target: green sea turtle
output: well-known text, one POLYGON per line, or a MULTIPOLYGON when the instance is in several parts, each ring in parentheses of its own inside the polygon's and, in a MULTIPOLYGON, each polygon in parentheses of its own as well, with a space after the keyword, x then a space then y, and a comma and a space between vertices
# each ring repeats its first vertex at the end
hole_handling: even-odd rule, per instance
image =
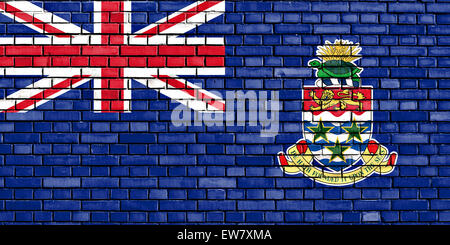
POLYGON ((359 74, 362 70, 352 63, 339 60, 330 60, 323 63, 315 59, 308 62, 309 66, 318 70, 316 74, 318 78, 350 78, 354 81, 360 82, 359 74))
POLYGON ((360 54, 361 48, 358 44, 345 40, 335 40, 335 42, 333 43, 326 41, 324 46, 319 46, 317 52, 319 59, 314 59, 308 62, 308 65, 312 68, 316 70, 316 76, 321 80, 323 85, 336 85, 336 83, 332 83, 331 79, 335 79, 340 80, 339 84, 344 85, 348 85, 358 87, 361 81, 359 75, 363 69, 356 66, 353 62, 361 58, 360 54), (351 78, 353 84, 348 84, 347 78, 351 78))

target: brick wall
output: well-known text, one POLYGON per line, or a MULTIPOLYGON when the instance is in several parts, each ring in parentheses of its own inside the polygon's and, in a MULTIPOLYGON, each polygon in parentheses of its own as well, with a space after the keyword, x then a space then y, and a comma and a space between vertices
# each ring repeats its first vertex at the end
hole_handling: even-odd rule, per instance
MULTIPOLYGON (((450 221, 449 113, 450 63, 450 5, 446 1, 416 1, 226 1, 226 14, 199 28, 195 34, 225 36, 227 75, 217 77, 198 77, 190 79, 204 88, 221 92, 237 90, 254 91, 279 91, 281 104, 279 136, 273 137, 260 137, 258 126, 204 126, 176 127, 170 122, 172 110, 179 105, 166 97, 137 83, 133 83, 132 113, 93 113, 92 81, 27 113, 1 113, 0 129, 0 220, 3 224, 58 223, 212 223, 290 223, 388 223, 446 223, 450 221), (276 154, 285 150, 302 137, 302 86, 315 84, 314 71, 306 63, 314 58, 316 47, 336 38, 361 43, 363 58, 357 62, 363 69, 362 84, 374 87, 374 138, 399 155, 396 168, 390 175, 374 175, 356 184, 344 187, 331 187, 319 184, 301 175, 285 176, 278 166, 276 154)), ((93 11, 90 1, 60 3, 48 1, 36 1, 39 5, 78 25, 90 25, 93 11)), ((133 5, 135 24, 149 25, 154 15, 164 16, 187 5, 185 1, 140 1, 133 5)), ((5 76, 0 79, 2 97, 30 84, 38 78, 5 76)), ((30 31, 0 14, 0 34, 6 37, 19 36, 30 31)), ((17 60, 14 66, 22 66, 17 60)))

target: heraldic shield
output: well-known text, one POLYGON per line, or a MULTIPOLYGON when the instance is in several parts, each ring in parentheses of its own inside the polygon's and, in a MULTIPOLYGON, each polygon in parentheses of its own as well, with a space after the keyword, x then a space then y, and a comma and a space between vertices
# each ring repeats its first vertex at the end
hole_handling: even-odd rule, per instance
POLYGON ((310 87, 304 87, 303 100, 303 135, 309 148, 315 159, 330 171, 340 172, 350 167, 360 159, 362 154, 367 147, 369 141, 372 135, 372 90, 370 87, 360 88, 336 88, 328 87, 324 88, 310 87))
POLYGON ((302 95, 303 107, 302 115, 303 127, 303 139, 298 140, 296 144, 288 148, 286 152, 278 152, 278 161, 283 171, 287 174, 302 174, 318 183, 335 186, 343 186, 356 183, 376 173, 382 175, 389 174, 394 170, 397 159, 397 152, 392 152, 372 138, 373 126, 373 88, 369 86, 361 86, 361 80, 359 76, 363 69, 356 66, 354 61, 360 58, 359 53, 361 49, 358 45, 346 40, 337 40, 333 43, 328 42, 323 46, 319 46, 317 53, 320 60, 314 59, 309 62, 309 66, 316 70, 316 86, 304 86, 302 95))

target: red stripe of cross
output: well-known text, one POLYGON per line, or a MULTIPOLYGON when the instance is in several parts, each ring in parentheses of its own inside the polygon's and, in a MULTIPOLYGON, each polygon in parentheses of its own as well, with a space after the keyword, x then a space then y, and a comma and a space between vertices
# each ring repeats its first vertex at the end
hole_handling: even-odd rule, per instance
MULTIPOLYGON (((112 112, 123 111, 125 108, 125 96, 124 98, 125 81, 122 77, 123 72, 123 68, 102 68, 101 77, 102 75, 101 84, 101 112, 112 112)), ((106 45, 115 44, 120 45, 124 44, 124 25, 125 21, 124 6, 124 1, 118 1, 114 2, 110 1, 103 1, 101 5, 101 44, 106 45)))
POLYGON ((38 45, 30 46, 14 45, 8 45, 4 46, 0 46, 0 67, 66 67, 70 66, 75 67, 110 67, 114 68, 129 67, 216 67, 224 65, 224 60, 225 46, 169 46, 165 45, 155 46, 102 45, 72 45, 68 46, 62 45, 46 45, 42 46, 38 45))

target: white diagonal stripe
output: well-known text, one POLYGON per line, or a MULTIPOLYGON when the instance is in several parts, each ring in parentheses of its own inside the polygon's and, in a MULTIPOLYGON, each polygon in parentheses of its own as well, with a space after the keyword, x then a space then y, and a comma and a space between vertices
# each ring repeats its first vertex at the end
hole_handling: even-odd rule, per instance
MULTIPOLYGON (((88 31, 82 29, 76 25, 67 21, 60 17, 39 7, 32 3, 27 1, 9 1, 6 3, 22 11, 23 12, 35 17, 47 24, 49 24, 60 30, 64 31, 67 34, 80 34, 88 31)), ((44 33, 43 30, 33 25, 18 17, 6 12, 1 12, 6 16, 15 20, 22 23, 28 27, 40 33, 44 33)))
MULTIPOLYGON (((3 111, 15 106, 23 101, 27 100, 36 95, 46 90, 70 78, 45 78, 37 81, 20 90, 13 93, 0 101, 0 111, 3 111)), ((66 89, 62 89, 56 93, 51 95, 44 99, 39 101, 38 100, 33 104, 29 106, 21 111, 22 112, 33 109, 38 106, 43 104, 54 98, 66 93, 72 89, 78 87, 87 82, 92 78, 85 78, 80 81, 76 83, 71 85, 71 87, 66 89)))
MULTIPOLYGON (((173 26, 159 33, 159 35, 155 35, 150 37, 140 37, 132 36, 131 39, 149 39, 144 44, 188 44, 189 41, 184 40, 190 38, 184 38, 181 40, 173 40, 179 37, 178 36, 190 31, 195 28, 221 15, 225 12, 225 1, 223 1, 189 18, 184 22, 176 24, 173 26), (164 37, 168 35, 167 39, 164 37)), ((141 34, 165 22, 170 19, 175 17, 201 4, 206 1, 199 1, 192 4, 170 15, 166 18, 163 18, 152 24, 134 33, 135 34, 141 34)), ((213 38, 218 39, 209 43, 216 43, 219 45, 223 45, 225 38, 213 38), (223 41, 218 41, 220 39, 223 41)), ((138 43, 140 42, 132 40, 131 43, 138 43)), ((208 38, 204 39, 207 40, 208 38)))
MULTIPOLYGON (((149 79, 133 79, 145 86, 151 88, 180 103, 194 110, 201 111, 219 111, 218 109, 210 105, 208 105, 206 101, 194 97, 178 88, 176 88, 159 79, 155 78, 149 79)), ((225 103, 222 98, 195 85, 183 79, 177 78, 170 78, 175 79, 185 84, 186 88, 190 88, 202 93, 212 98, 221 103, 225 103)))

